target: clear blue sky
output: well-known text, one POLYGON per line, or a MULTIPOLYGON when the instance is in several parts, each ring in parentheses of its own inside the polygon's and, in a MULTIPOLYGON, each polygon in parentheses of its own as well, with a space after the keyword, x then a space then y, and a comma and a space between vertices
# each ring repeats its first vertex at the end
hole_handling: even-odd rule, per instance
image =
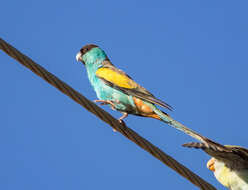
MULTIPOLYGON (((116 66, 122 69, 158 97, 173 106, 175 110, 171 115, 189 127, 212 139, 224 144, 234 144, 248 147, 247 137, 248 79, 248 59, 247 55, 248 43, 248 22, 247 1, 200 1, 196 0, 152 1, 98 1, 94 0, 84 1, 80 0, 70 1, 16 1, 10 0, 1 2, 1 25, 0 36, 93 101, 96 97, 88 81, 84 67, 75 61, 75 55, 82 46, 88 43, 95 43, 102 47, 116 66)), ((113 133, 111 128, 54 88, 2 52, 0 52, 1 69, 0 74, 1 95, 0 104, 1 125, 0 130, 0 189, 7 190, 23 189, 28 190, 44 190, 117 189, 121 190, 132 189, 197 189, 196 187, 118 133, 113 133)), ((180 147, 183 143, 194 140, 157 120, 131 116, 125 120, 127 125, 135 130, 218 188, 224 189, 215 179, 212 174, 206 167, 206 163, 209 158, 204 152, 180 147)), ((105 107, 105 109, 118 118, 119 113, 105 107)))

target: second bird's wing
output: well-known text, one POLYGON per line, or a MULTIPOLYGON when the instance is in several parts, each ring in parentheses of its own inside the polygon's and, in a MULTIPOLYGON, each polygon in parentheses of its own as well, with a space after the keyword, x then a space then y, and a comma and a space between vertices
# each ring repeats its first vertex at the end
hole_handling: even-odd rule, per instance
POLYGON ((235 169, 239 169, 248 168, 248 150, 244 148, 239 146, 235 146, 227 145, 224 146, 208 139, 206 137, 205 142, 201 143, 191 142, 193 143, 187 143, 183 145, 185 147, 201 149, 203 150, 211 156, 217 159, 222 161, 230 168, 235 169))

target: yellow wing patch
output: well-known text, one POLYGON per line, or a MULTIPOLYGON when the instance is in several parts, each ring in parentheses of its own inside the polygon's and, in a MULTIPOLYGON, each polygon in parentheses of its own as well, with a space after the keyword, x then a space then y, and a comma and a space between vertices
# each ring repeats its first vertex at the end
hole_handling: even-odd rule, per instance
POLYGON ((129 88, 130 89, 135 88, 137 87, 137 83, 135 82, 126 75, 119 72, 113 70, 109 68, 99 68, 96 72, 96 74, 97 76, 102 78, 112 83, 117 86, 125 88, 129 88))

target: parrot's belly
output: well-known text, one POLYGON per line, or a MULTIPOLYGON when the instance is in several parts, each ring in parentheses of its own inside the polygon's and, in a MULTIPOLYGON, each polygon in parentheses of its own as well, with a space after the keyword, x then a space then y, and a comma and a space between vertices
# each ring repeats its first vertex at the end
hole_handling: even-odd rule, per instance
POLYGON ((113 102, 114 106, 115 104, 115 109, 122 112, 125 112, 133 114, 138 114, 138 111, 135 104, 134 103, 132 96, 127 95, 118 90, 115 89, 104 84, 101 85, 95 88, 96 93, 98 98, 101 100, 107 100, 113 102))

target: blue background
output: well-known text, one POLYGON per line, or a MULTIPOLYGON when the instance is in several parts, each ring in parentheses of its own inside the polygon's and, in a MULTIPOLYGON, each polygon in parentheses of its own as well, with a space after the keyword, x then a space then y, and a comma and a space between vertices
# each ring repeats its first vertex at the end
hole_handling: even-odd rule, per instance
MULTIPOLYGON (((248 77, 247 73, 248 67, 247 46, 248 42, 247 1, 200 1, 196 0, 152 1, 100 1, 95 0, 85 1, 33 1, 29 0, 17 1, 10 0, 1 2, 1 25, 0 36, 93 101, 97 97, 89 84, 83 65, 76 62, 75 55, 84 44, 94 43, 102 47, 116 66, 122 69, 159 98, 176 108, 171 115, 189 127, 212 139, 224 144, 234 144, 248 147, 247 138, 248 77)), ((112 129, 80 106, 2 52, 0 56, 1 67, 0 74, 1 95, 0 106, 0 189, 7 190, 23 189, 27 190, 105 189, 199 189, 118 133, 113 133, 112 129)), ((225 189, 215 179, 213 175, 205 166, 209 156, 202 151, 183 148, 181 144, 194 140, 180 132, 156 120, 131 116, 126 119, 127 125, 158 146, 218 188, 225 189)), ((105 109, 118 118, 121 114, 105 107, 105 109)))

